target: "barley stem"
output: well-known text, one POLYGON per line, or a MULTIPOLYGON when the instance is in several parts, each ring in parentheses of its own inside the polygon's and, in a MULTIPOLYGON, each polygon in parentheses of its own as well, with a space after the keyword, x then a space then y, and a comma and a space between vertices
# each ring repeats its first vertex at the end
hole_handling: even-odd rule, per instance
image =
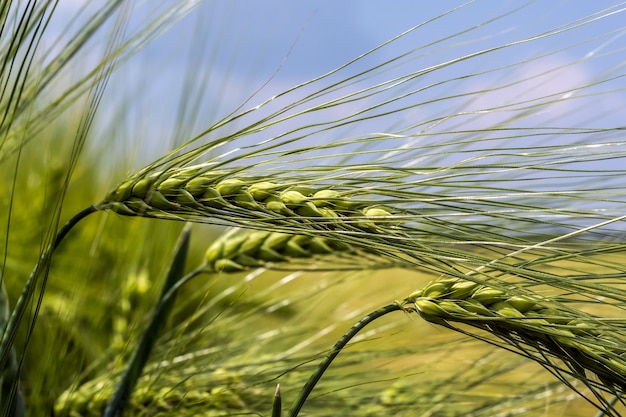
MULTIPOLYGON (((21 417, 25 416, 25 405, 23 396, 20 389, 18 374, 19 367, 16 358, 15 349, 11 347, 9 358, 7 365, 0 373, 0 415, 4 416, 21 417)), ((0 326, 4 327, 10 313, 10 306, 3 280, 0 284, 0 326)))
MULTIPOLYGON (((73 227, 81 220, 90 214, 97 211, 96 207, 92 205, 84 209, 75 215, 64 225, 58 231, 54 239, 41 255, 37 264, 27 280, 5 327, 2 334, 2 338, 0 342, 0 369, 4 369, 9 359, 10 353, 18 327, 33 295, 37 283, 43 276, 44 284, 48 273, 53 253, 73 227)), ((33 314, 28 334, 30 335, 35 324, 43 292, 43 288, 40 296, 33 314)), ((25 344, 25 350, 28 343, 29 337, 28 337, 25 344)))
POLYGON ((319 365, 315 372, 312 374, 301 390, 296 400, 288 413, 288 417, 296 417, 300 411, 308 397, 322 376, 333 361, 350 340, 371 322, 391 312, 395 311, 402 310, 402 306, 398 303, 393 303, 369 313, 347 331, 333 346, 319 365))

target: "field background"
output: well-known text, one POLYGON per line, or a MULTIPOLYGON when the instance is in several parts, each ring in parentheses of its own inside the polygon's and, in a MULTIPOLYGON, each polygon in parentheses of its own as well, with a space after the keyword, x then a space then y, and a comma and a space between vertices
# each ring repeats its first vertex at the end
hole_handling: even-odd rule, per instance
MULTIPOLYGON (((206 2, 194 10, 179 1, 180 21, 161 21, 162 27, 173 25, 131 56, 119 58, 76 164, 70 158, 86 114, 97 107, 83 94, 59 114, 47 117, 17 146, 6 130, 0 153, 0 227, 3 282, 13 305, 44 248, 56 218, 65 219, 100 199, 128 175, 200 133, 245 103, 244 109, 336 67, 411 27, 449 9, 403 1, 392 8, 357 2, 321 2, 315 6, 278 2, 206 2), (67 186, 67 193, 60 208, 56 204, 67 186), (65 183, 69 166, 75 171, 65 183)), ((133 397, 127 415, 156 416, 201 415, 269 415, 276 383, 281 385, 284 408, 288 408, 313 369, 337 339, 363 316, 441 277, 437 272, 380 267, 374 257, 357 261, 339 256, 306 265, 313 272, 296 269, 203 274, 184 288, 133 397)), ((458 124, 446 120, 432 129, 441 136, 428 138, 429 162, 447 168, 462 158, 496 153, 505 142, 488 136, 511 121, 522 129, 552 124, 566 130, 562 137, 515 138, 521 150, 569 143, 581 126, 607 130, 603 140, 620 144, 619 152, 604 151, 596 160, 579 160, 571 175, 547 170, 533 190, 585 189, 566 208, 583 228, 590 210, 623 216, 623 111, 625 107, 623 22, 608 18, 542 41, 491 53, 463 65, 441 68, 423 82, 455 81, 414 98, 420 105, 355 125, 340 126, 301 141, 317 159, 287 158, 283 174, 312 164, 341 166, 343 160, 324 144, 370 132, 392 131, 406 122, 468 112, 458 124), (459 145, 445 136, 447 129, 459 132, 463 141, 475 135, 475 145, 459 145), (497 73, 463 78, 510 62, 515 66, 497 73), (532 116, 519 116, 524 109, 509 109, 510 101, 527 105, 532 116), (452 98, 437 103, 444 92, 452 98), (562 95, 571 90, 575 100, 562 95)), ((54 255, 37 321, 26 350, 27 325, 20 327, 14 349, 24 353, 20 382, 30 415, 99 416, 156 304, 183 222, 125 217, 103 211, 85 219, 69 235, 54 255)), ((594 416, 597 410, 535 363, 498 348, 426 322, 418 316, 397 312, 377 320, 338 357, 303 409, 302 415, 411 416, 594 416)), ((434 65, 478 49, 508 43, 596 12, 586 1, 571 1, 547 8, 544 1, 518 9, 514 2, 478 2, 409 36, 349 69, 355 74, 422 45, 424 51, 385 74, 374 73, 368 83, 434 65), (466 27, 475 29, 439 44, 430 44, 466 27), (501 14, 504 18, 480 25, 501 14)), ((66 93, 72 84, 101 61, 116 23, 107 20, 77 57, 32 104, 32 115, 66 93)), ((552 263, 549 268, 592 275, 625 270, 622 221, 580 243, 580 250, 616 241, 613 253, 596 255, 586 268, 579 262, 552 263)), ((61 1, 42 43, 36 74, 86 22, 84 14, 70 20, 79 9, 72 1, 61 1)), ((221 225, 195 224, 186 270, 201 264, 206 250, 226 229, 221 225)), ((177 2, 162 2, 154 12, 149 4, 125 5, 127 37, 145 32, 145 24, 177 2)), ((236 152, 304 122, 297 118, 229 142, 209 156, 236 152)), ((512 187, 517 178, 475 174, 469 180, 479 185, 512 187)), ((250 121, 244 117, 220 131, 210 132, 199 141, 204 144, 244 127, 250 121)), ((349 161, 363 163, 388 152, 381 140, 349 161)), ((546 240, 563 232, 548 221, 536 238, 546 240)), ((316 113, 303 118, 307 124, 344 115, 333 108, 318 119, 316 113)), ((598 303, 587 310, 593 314, 614 314, 616 310, 598 303)), ((499 223, 489 232, 504 237, 512 233, 499 223)), ((485 247, 467 245, 466 251, 480 253, 485 247)), ((546 152, 539 163, 548 166, 550 156, 546 152)), ((103 5, 93 1, 87 11, 103 5)), ((504 150, 498 161, 508 161, 504 150)), ((616 308, 623 320, 623 305, 616 308)))

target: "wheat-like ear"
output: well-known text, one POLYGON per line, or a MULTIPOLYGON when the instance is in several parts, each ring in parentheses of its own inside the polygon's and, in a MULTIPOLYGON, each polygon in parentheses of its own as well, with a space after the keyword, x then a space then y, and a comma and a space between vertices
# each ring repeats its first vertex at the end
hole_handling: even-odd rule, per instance
POLYGON ((445 278, 434 282, 410 295, 401 304, 406 311, 415 311, 426 320, 480 338, 485 338, 450 324, 460 323, 484 330, 503 341, 503 346, 538 362, 568 385, 572 386, 566 377, 573 376, 587 385, 601 403, 600 407, 606 407, 605 401, 598 391, 605 391, 622 398, 626 393, 626 341, 623 337, 623 331, 614 331, 626 325, 624 318, 599 318, 578 310, 566 308, 564 304, 556 303, 531 292, 519 296, 520 287, 511 292, 501 287, 492 287, 463 280, 445 278))
POLYGON ((335 228, 340 218, 344 227, 368 231, 374 230, 377 223, 397 223, 399 219, 394 219, 389 208, 377 205, 371 201, 362 201, 350 197, 353 191, 341 192, 327 188, 274 183, 261 178, 230 178, 223 172, 211 172, 208 165, 189 168, 176 168, 130 179, 121 184, 108 194, 96 207, 101 210, 110 210, 122 215, 172 219, 180 220, 219 219, 229 220, 233 218, 252 219, 289 224, 304 218, 323 227, 335 228))
MULTIPOLYGON (((227 233, 215 241, 207 250, 205 256, 207 270, 219 272, 239 272, 255 268, 264 268, 288 270, 301 270, 323 259, 328 267, 334 270, 390 268, 396 265, 380 257, 368 253, 365 249, 360 249, 348 243, 323 237, 275 232, 255 231, 239 231, 239 233, 227 233)), ((318 270, 324 267, 311 266, 318 270)))

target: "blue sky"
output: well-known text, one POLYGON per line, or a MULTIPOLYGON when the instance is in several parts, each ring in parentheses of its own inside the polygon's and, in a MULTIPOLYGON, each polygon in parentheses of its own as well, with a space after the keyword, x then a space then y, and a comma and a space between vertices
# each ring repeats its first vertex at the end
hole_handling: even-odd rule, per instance
MULTIPOLYGON (((392 75, 424 68, 484 49, 524 39, 618 4, 612 1, 592 2, 583 0, 524 3, 516 1, 477 1, 462 7, 463 2, 375 1, 202 1, 197 8, 170 30, 121 67, 111 81, 103 108, 123 108, 124 124, 128 124, 119 135, 138 129, 152 141, 170 143, 175 136, 199 131, 236 108, 280 69, 252 104, 336 67, 412 27, 428 21, 455 7, 460 9, 425 25, 354 67, 354 73, 416 48, 423 48, 392 75), (183 102, 188 101, 194 92, 200 100, 193 106, 198 114, 193 126, 181 133, 176 118, 183 102)), ((530 81, 474 97, 467 109, 482 109, 500 105, 513 96, 521 100, 554 92, 560 94, 592 82, 606 70, 620 75, 626 41, 623 13, 563 33, 501 50, 440 70, 424 80, 430 82, 464 76, 511 63, 520 63, 509 70, 448 84, 447 90, 433 90, 418 97, 425 102, 440 94, 461 93, 484 90, 509 80, 532 77, 530 81), (536 76, 549 68, 560 68, 542 76, 536 76), (545 58, 534 59, 550 52, 545 58)), ((623 94, 614 92, 626 84, 618 78, 594 88, 613 92, 594 97, 592 114, 585 121, 583 99, 556 104, 547 110, 546 120, 558 119, 562 123, 587 123, 622 124, 623 116, 612 110, 624 105, 623 94)), ((419 118, 450 111, 451 101, 419 107, 419 118)), ((156 2, 137 2, 131 28, 143 20, 156 2)), ((72 13, 80 1, 62 0, 57 25, 72 13)), ((498 123, 500 115, 494 113, 483 118, 475 127, 498 123)), ((112 118, 120 121, 120 114, 102 114, 103 119, 112 118)), ((458 99, 453 106, 463 106, 458 99)))

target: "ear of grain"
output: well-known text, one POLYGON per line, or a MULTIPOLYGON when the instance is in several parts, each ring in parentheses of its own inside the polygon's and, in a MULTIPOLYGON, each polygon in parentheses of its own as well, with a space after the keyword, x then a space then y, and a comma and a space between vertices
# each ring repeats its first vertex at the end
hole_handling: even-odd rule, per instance
POLYGON ((467 333, 449 323, 460 323, 484 330, 499 338, 522 354, 540 363, 561 378, 561 371, 577 378, 595 392, 599 390, 622 396, 626 393, 626 341, 618 336, 622 333, 612 331, 612 327, 624 321, 620 319, 600 319, 580 311, 565 308, 561 305, 554 306, 547 300, 536 294, 514 295, 501 288, 495 288, 467 281, 446 278, 432 283, 414 293, 402 302, 405 310, 417 312, 425 320, 467 333), (568 369, 560 369, 548 358, 557 358, 565 364, 568 369), (595 375, 599 382, 592 381, 588 375, 595 375))
POLYGON ((343 227, 372 231, 380 224, 395 226, 402 223, 393 214, 396 210, 378 205, 372 205, 367 201, 358 201, 341 192, 328 188, 316 189, 276 183, 263 179, 224 178, 224 173, 199 172, 182 169, 172 169, 165 172, 158 172, 145 176, 127 180, 112 191, 96 207, 101 210, 110 210, 122 215, 175 219, 181 220, 205 216, 206 220, 216 217, 233 218, 240 216, 247 218, 269 219, 302 218, 326 227, 335 227, 337 220, 343 220, 343 227))
POLYGON ((228 272, 239 272, 250 268, 271 267, 273 263, 286 263, 293 259, 310 259, 317 256, 352 253, 357 250, 346 243, 317 236, 293 235, 284 233, 253 231, 234 236, 228 235, 219 239, 207 249, 205 256, 208 269, 213 271, 228 272))

